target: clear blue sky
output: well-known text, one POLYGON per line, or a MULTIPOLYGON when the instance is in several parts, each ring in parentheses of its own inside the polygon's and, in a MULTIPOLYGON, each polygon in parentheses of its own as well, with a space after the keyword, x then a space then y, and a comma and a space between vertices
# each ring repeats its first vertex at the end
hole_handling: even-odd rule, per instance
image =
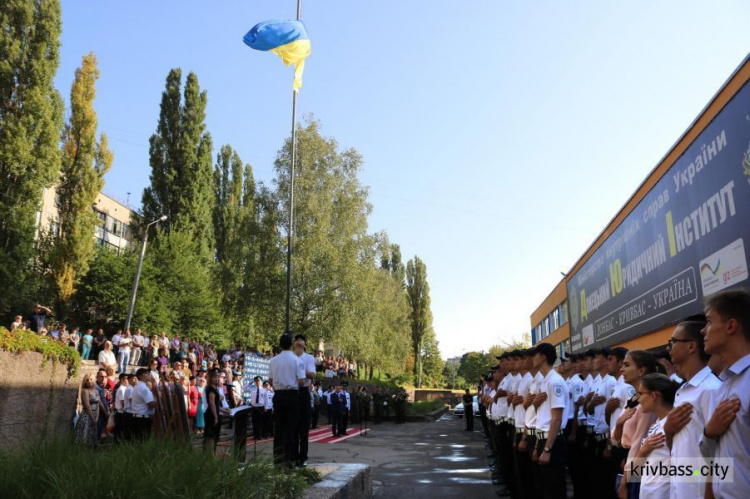
MULTIPOLYGON (((348 1, 304 0, 303 13, 312 42, 300 100, 300 113, 313 113, 342 146, 358 148, 365 160, 362 182, 371 187, 371 231, 386 230, 393 242, 400 243, 405 259, 417 254, 427 263, 435 327, 444 358, 515 339, 530 328, 529 316, 574 263, 750 50, 750 1, 544 2, 409 0, 348 1)), ((295 0, 227 1, 91 2, 64 0, 61 64, 56 83, 67 102, 73 72, 86 52, 95 52, 101 72, 96 101, 100 130, 108 134, 116 157, 104 191, 137 206, 149 180, 148 137, 155 131, 165 77, 172 66, 195 71, 208 94, 207 125, 216 147, 230 142, 253 167, 257 178, 270 183, 274 156, 291 129, 291 71, 272 55, 252 51, 241 42, 243 34, 258 21, 294 17, 295 0)))

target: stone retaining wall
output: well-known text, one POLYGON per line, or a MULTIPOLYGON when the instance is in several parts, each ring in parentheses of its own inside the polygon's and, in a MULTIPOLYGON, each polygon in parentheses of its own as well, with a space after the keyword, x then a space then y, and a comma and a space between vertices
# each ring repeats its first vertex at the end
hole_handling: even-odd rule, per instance
POLYGON ((49 440, 55 437, 65 437, 71 434, 74 413, 83 370, 75 377, 69 377, 66 366, 49 361, 43 364, 43 356, 35 351, 16 354, 0 351, 0 449, 9 449, 30 444, 39 440, 49 440))

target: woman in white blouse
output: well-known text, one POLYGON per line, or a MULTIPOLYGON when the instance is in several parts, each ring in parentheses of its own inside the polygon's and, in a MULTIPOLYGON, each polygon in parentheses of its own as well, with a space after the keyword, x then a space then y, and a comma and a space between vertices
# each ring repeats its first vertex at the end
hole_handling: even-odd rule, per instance
POLYGON ((676 392, 680 385, 663 374, 654 373, 642 376, 639 391, 641 408, 644 413, 656 414, 657 420, 648 431, 638 452, 638 459, 634 461, 635 466, 647 464, 641 477, 640 497, 652 499, 670 499, 670 479, 669 472, 663 475, 651 473, 646 470, 669 469, 670 461, 670 451, 666 444, 665 435, 663 427, 669 413, 673 407, 676 392))

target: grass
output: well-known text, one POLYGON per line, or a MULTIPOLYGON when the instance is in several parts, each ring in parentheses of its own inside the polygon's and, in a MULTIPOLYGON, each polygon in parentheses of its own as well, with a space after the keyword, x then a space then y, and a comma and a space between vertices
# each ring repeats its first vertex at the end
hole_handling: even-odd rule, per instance
POLYGON ((77 445, 61 440, 48 444, 40 444, 12 452, 0 452, 0 482, 2 486, 1 496, 16 498, 131 498, 154 497, 187 498, 300 498, 307 485, 320 479, 318 472, 305 469, 286 473, 266 461, 251 461, 240 470, 234 459, 214 457, 184 444, 153 439, 142 443, 126 444, 99 450, 77 445))
POLYGON ((408 414, 418 415, 422 415, 445 407, 447 405, 443 402, 438 400, 428 401, 417 402, 408 405, 407 410, 408 414))

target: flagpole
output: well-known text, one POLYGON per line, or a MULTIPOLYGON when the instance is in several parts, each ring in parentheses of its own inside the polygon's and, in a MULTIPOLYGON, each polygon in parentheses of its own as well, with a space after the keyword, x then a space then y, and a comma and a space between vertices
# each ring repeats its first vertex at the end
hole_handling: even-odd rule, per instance
MULTIPOLYGON (((286 305, 285 332, 291 333, 290 322, 291 296, 291 262, 294 213, 294 183, 296 152, 296 113, 298 92, 295 88, 293 91, 292 116, 292 133, 291 158, 289 188, 289 218, 288 235, 286 289, 286 305)), ((300 21, 301 15, 301 0, 297 0, 296 20, 300 21)))

